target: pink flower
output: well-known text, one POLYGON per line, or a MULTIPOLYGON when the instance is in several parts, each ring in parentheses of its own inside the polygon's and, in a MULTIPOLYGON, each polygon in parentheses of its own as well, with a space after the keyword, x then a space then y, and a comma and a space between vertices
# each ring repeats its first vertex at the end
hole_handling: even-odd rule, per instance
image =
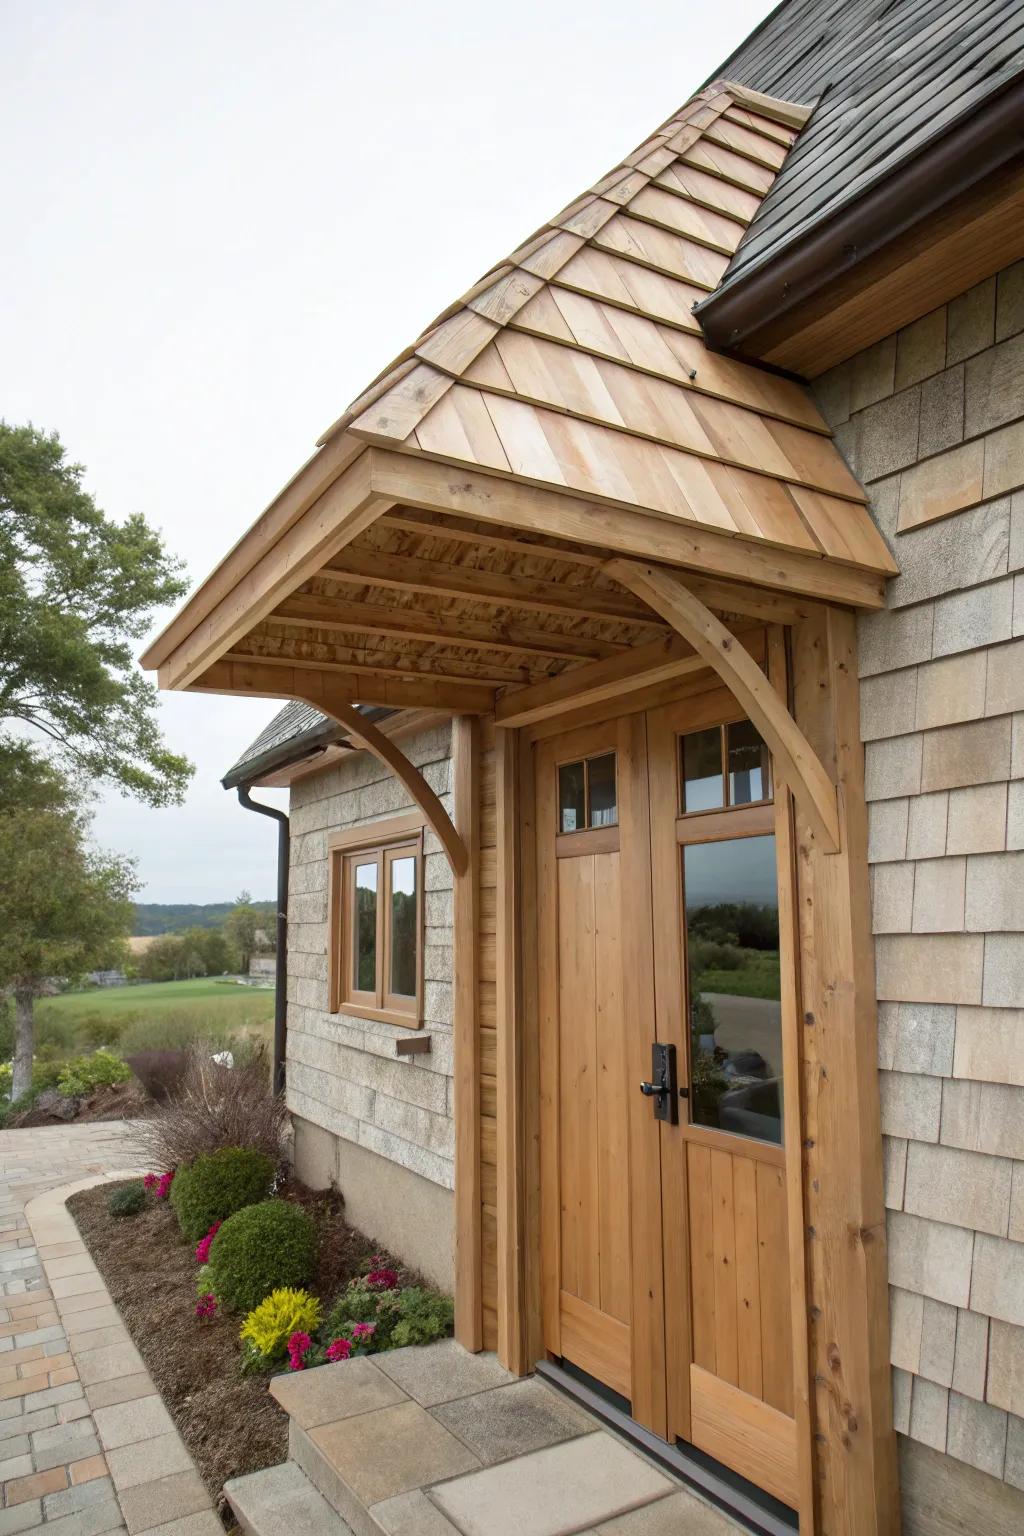
POLYGON ((352 1334, 354 1338, 359 1339, 370 1338, 376 1333, 376 1325, 371 1323, 359 1322, 352 1327, 352 1334))
POLYGON ((216 1297, 213 1293, 206 1293, 198 1299, 195 1309, 195 1316, 201 1320, 211 1318, 216 1315, 218 1305, 216 1297))
POLYGON ((399 1279, 396 1271, 388 1267, 377 1267, 371 1269, 367 1276, 367 1284, 371 1289, 380 1290, 392 1290, 398 1287, 399 1279))
POLYGON ((300 1331, 296 1331, 289 1337, 287 1344, 290 1366, 290 1370, 297 1371, 305 1368, 305 1355, 311 1346, 312 1342, 310 1334, 300 1331))
POLYGON ((201 1239, 195 1250, 195 1257, 198 1264, 202 1266, 208 1263, 210 1247, 217 1232, 222 1224, 221 1220, 217 1220, 212 1225, 205 1236, 201 1239))
POLYGON ((352 1351, 352 1345, 349 1339, 340 1336, 332 1342, 326 1349, 326 1358, 332 1362, 348 1359, 352 1351))
POLYGON ((156 1187, 156 1199, 167 1199, 175 1176, 175 1171, 172 1170, 161 1175, 156 1187))
POLYGON ((156 1174, 152 1173, 148 1173, 144 1175, 142 1182, 144 1188, 147 1192, 154 1189, 158 1182, 158 1178, 156 1174))

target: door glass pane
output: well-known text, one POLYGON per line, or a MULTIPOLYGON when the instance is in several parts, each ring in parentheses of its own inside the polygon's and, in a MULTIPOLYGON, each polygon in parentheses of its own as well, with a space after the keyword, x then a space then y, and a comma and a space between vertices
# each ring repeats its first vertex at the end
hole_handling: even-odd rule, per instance
POLYGON ((584 828, 586 824, 585 783, 585 774, 584 765, 581 761, 562 765, 558 769, 559 781, 559 832, 564 833, 573 832, 584 828))
POLYGON ((417 929, 416 860, 412 855, 394 858, 390 864, 391 909, 390 952, 390 992, 405 997, 414 998, 416 994, 417 960, 416 945, 417 929))
POLYGON ((684 847, 684 877, 691 1042, 691 1113, 694 1123, 776 1143, 782 1140, 782 1055, 778 907, 774 836, 761 836, 684 847))
POLYGON ((718 808, 724 805, 721 736, 720 728, 714 728, 684 735, 681 740, 682 809, 685 813, 718 808))
POLYGON ((588 760, 587 773, 589 812, 589 826, 594 827, 615 825, 617 821, 616 774, 616 756, 612 753, 588 760))
POLYGON ((729 781, 729 804, 735 806, 765 800, 769 795, 768 754, 766 745, 751 722, 747 720, 730 724, 727 728, 727 765, 729 781))
POLYGON ((357 864, 355 872, 354 959, 354 986, 357 991, 376 992, 376 953, 378 868, 376 862, 357 864))

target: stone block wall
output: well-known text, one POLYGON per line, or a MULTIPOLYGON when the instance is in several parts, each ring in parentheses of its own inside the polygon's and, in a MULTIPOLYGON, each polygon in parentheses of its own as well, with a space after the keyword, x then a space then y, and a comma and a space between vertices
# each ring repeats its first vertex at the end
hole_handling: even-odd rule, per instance
POLYGON ((901 568, 888 590, 887 607, 860 624, 860 663, 877 978, 896 1424, 903 1435, 1007 1485, 1024 1490, 1024 489, 1024 263, 1019 263, 819 378, 814 389, 850 465, 869 489, 874 515, 901 568))
MULTIPOLYGON (((431 1052, 398 1058, 394 1040, 408 1031, 386 1024, 328 1011, 328 875, 327 842, 330 832, 373 823, 412 809, 403 788, 370 753, 352 753, 323 771, 300 780, 291 791, 291 856, 289 905, 287 1099, 293 1114, 341 1139, 393 1162, 448 1191, 454 1184, 454 1129, 452 1112, 452 875, 439 843, 429 828, 424 838, 424 944, 425 1030, 431 1036, 431 1052)), ((450 729, 447 725, 402 740, 402 746, 450 811, 450 729)))

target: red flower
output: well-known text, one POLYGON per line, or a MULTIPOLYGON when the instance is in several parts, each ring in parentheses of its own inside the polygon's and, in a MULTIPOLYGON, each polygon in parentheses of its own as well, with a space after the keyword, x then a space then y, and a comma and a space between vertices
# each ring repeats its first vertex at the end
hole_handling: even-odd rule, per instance
POLYGON ((380 1290, 392 1290, 397 1288, 399 1283, 399 1277, 396 1271, 388 1267, 372 1268, 367 1276, 367 1284, 371 1289, 380 1290))
POLYGON ((305 1355, 311 1347, 312 1341, 309 1334, 301 1331, 296 1331, 288 1338, 287 1346, 291 1371, 297 1371, 305 1368, 305 1355))
POLYGON ((195 1250, 195 1257, 198 1264, 204 1265, 208 1262, 210 1247, 214 1238, 222 1223, 218 1219, 212 1225, 205 1236, 201 1239, 195 1250))
POLYGON ((353 1325, 352 1334, 354 1338, 359 1339, 370 1338, 376 1333, 376 1325, 371 1323, 360 1322, 353 1325))
POLYGON ((167 1199, 175 1176, 175 1171, 172 1170, 161 1175, 156 1187, 156 1198, 161 1199, 167 1199))
POLYGON ((218 1304, 216 1297, 213 1293, 206 1293, 198 1299, 195 1309, 195 1316, 201 1320, 213 1317, 216 1313, 218 1304))
POLYGON ((328 1346, 326 1352, 326 1358, 332 1362, 348 1359, 352 1351, 352 1345, 349 1339, 340 1336, 328 1346))
POLYGON ((153 1173, 148 1173, 144 1175, 142 1182, 145 1190, 150 1191, 155 1188, 158 1182, 158 1176, 153 1173))

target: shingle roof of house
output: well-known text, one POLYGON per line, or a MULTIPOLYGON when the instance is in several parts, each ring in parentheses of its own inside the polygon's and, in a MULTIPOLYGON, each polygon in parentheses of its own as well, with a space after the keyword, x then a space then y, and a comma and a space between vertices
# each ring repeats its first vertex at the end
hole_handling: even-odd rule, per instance
POLYGON ((784 0, 715 73, 764 92, 815 107, 812 115, 764 199, 717 290, 717 296, 859 198, 995 96, 1024 70, 1024 4, 1019 0, 789 0, 784 0))

